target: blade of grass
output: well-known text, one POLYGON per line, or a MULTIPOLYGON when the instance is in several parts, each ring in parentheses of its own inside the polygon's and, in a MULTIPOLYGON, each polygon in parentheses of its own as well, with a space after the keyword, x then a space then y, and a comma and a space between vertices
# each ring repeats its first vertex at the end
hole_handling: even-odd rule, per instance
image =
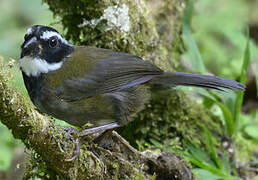
POLYGON ((219 101, 219 97, 217 96, 218 95, 212 92, 210 90, 209 93, 213 98, 211 98, 208 96, 205 97, 208 98, 212 101, 218 105, 222 112, 224 120, 226 127, 226 134, 230 137, 232 137, 234 133, 234 120, 231 112, 229 108, 225 105, 219 101))
MULTIPOLYGON (((258 96, 258 72, 256 72, 256 84, 257 94, 257 98, 258 96)), ((258 178, 257 177, 257 179, 258 179, 258 178)))
POLYGON ((227 174, 222 170, 217 168, 207 163, 191 157, 191 155, 186 155, 185 158, 187 158, 190 162, 198 167, 206 170, 214 174, 215 175, 219 176, 224 179, 231 180, 233 180, 237 179, 229 174, 227 174))
POLYGON ((215 163, 216 165, 219 169, 223 169, 222 163, 221 162, 217 155, 216 149, 212 139, 212 137, 211 133, 206 127, 202 126, 202 128, 205 134, 206 138, 206 145, 208 149, 210 154, 211 154, 212 159, 215 163))
POLYGON ((233 126, 234 128, 234 123, 233 118, 231 112, 226 105, 225 105, 218 101, 216 101, 216 103, 220 108, 222 111, 226 125, 226 134, 230 137, 232 137, 234 133, 235 128, 234 130, 233 126))
MULTIPOLYGON (((242 65, 240 79, 240 83, 245 84, 246 82, 247 76, 247 72, 250 62, 250 55, 249 38, 249 34, 248 37, 245 50, 244 53, 243 63, 242 65)), ((233 117, 234 121, 234 132, 236 133, 238 129, 239 123, 239 118, 243 101, 244 91, 238 91, 237 94, 234 109, 234 113, 233 117)))
POLYGON ((235 177, 230 175, 230 173, 228 173, 222 168, 217 168, 213 162, 214 161, 210 161, 206 151, 204 151, 201 149, 195 146, 190 142, 187 142, 187 148, 189 151, 182 154, 184 157, 194 165, 198 167, 208 171, 214 174, 215 175, 219 176, 223 179, 232 180, 238 179, 235 177))
POLYGON ((193 10, 193 6, 194 2, 193 0, 189 0, 184 14, 183 21, 182 31, 183 37, 184 42, 187 48, 187 52, 188 52, 190 56, 190 60, 194 69, 195 70, 201 73, 203 73, 206 71, 203 62, 201 55, 199 51, 196 43, 191 33, 191 21, 193 10))
POLYGON ((163 145, 159 142, 156 140, 152 138, 149 139, 152 144, 157 147, 162 149, 163 147, 163 145))
POLYGON ((196 168, 192 170, 193 174, 197 176, 196 177, 199 179, 212 180, 220 180, 221 178, 221 177, 214 174, 209 171, 208 171, 204 169, 196 168))
POLYGON ((192 158, 202 162, 206 162, 209 161, 209 154, 201 149, 202 148, 199 148, 194 145, 190 142, 187 142, 186 146, 187 146, 188 151, 189 149, 189 153, 190 153, 192 158))

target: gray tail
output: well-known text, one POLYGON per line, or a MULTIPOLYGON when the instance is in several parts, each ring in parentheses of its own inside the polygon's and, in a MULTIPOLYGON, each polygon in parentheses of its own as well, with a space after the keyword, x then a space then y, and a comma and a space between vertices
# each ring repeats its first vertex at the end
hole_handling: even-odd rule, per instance
POLYGON ((164 74, 157 76, 150 81, 151 84, 159 84, 167 86, 173 86, 171 87, 178 86, 193 86, 205 88, 210 89, 214 89, 222 91, 225 89, 238 90, 244 90, 246 86, 238 82, 215 76, 207 75, 194 74, 190 73, 177 72, 175 73, 165 72, 164 74))

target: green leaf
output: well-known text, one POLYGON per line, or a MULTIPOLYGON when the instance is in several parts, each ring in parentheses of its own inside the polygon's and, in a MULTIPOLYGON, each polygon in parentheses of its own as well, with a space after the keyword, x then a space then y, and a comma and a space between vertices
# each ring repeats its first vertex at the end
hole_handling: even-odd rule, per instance
POLYGON ((249 125, 244 128, 244 131, 247 135, 251 137, 251 138, 258 139, 258 130, 257 132, 258 128, 258 124, 251 124, 253 125, 249 125))
POLYGON ((209 154, 208 156, 207 152, 204 151, 200 148, 196 147, 192 144, 189 142, 188 141, 186 145, 187 147, 187 148, 190 152, 190 156, 187 157, 193 159, 200 161, 205 162, 209 160, 209 154))
POLYGON ((206 138, 206 144, 208 148, 209 152, 211 155, 212 159, 215 163, 218 168, 222 169, 222 164, 220 160, 217 155, 216 148, 213 142, 211 133, 210 132, 206 127, 202 126, 202 128, 205 134, 206 138))
POLYGON ((219 106, 222 111, 226 125, 226 131, 228 136, 231 137, 233 136, 234 132, 234 123, 233 118, 231 112, 226 105, 223 104, 217 101, 216 104, 219 106))
POLYGON ((193 0, 189 0, 184 15, 183 20, 182 33, 185 46, 186 44, 187 49, 187 53, 189 56, 191 62, 194 69, 195 70, 201 73, 203 73, 206 71, 203 62, 202 58, 196 43, 191 33, 191 21, 193 9, 193 4, 194 4, 193 0))
POLYGON ((258 176, 254 176, 256 177, 252 178, 252 180, 258 180, 258 176))
MULTIPOLYGON (((247 72, 250 62, 250 56, 249 39, 249 35, 248 37, 244 54, 243 62, 241 72, 240 79, 240 83, 245 84, 246 82, 247 76, 247 72)), ((234 123, 234 131, 235 133, 238 129, 239 123, 239 118, 243 101, 244 93, 244 91, 238 91, 237 93, 235 105, 234 112, 234 117, 233 115, 234 123)))
POLYGON ((140 150, 138 151, 144 151, 145 149, 145 148, 142 143, 138 140, 136 140, 137 148, 138 149, 140 150))
POLYGON ((219 97, 214 93, 213 92, 209 92, 210 95, 214 97, 215 98, 211 98, 207 96, 206 97, 206 98, 210 98, 210 100, 214 101, 219 107, 221 110, 223 114, 224 119, 226 126, 226 132, 229 137, 232 137, 234 133, 234 123, 232 114, 228 107, 219 101, 219 97))
POLYGON ((257 98, 258 96, 258 72, 256 72, 256 84, 257 94, 257 98))
POLYGON ((142 172, 140 171, 135 175, 137 176, 133 179, 136 180, 142 180, 142 172))
POLYGON ((155 146, 159 148, 163 148, 163 145, 156 140, 152 138, 149 139, 151 143, 155 146))
POLYGON ((10 166, 12 152, 11 148, 9 148, 5 146, 0 146, 0 171, 6 171, 10 166))
POLYGON ((151 180, 156 180, 157 175, 156 175, 155 171, 151 178, 151 180))
POLYGON ((221 179, 221 177, 214 174, 209 171, 208 171, 204 169, 193 169, 193 173, 196 175, 199 180, 216 180, 221 179))

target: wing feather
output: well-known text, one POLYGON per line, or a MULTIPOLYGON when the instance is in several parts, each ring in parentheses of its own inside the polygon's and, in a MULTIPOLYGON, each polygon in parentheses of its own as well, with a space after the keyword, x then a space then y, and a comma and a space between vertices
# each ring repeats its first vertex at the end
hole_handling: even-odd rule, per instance
MULTIPOLYGON (((154 77, 163 73, 163 71, 154 65, 136 56, 130 54, 124 53, 113 52, 109 50, 90 47, 92 48, 82 48, 78 50, 84 51, 85 56, 88 59, 84 59, 84 65, 92 64, 87 70, 81 77, 77 77, 64 80, 60 87, 62 99, 69 101, 78 100, 78 99, 90 97, 95 95, 119 91, 144 83, 150 80, 154 77), (96 56, 96 52, 102 55, 103 56, 96 56)), ((76 57, 73 56, 71 59, 76 63, 76 57)))

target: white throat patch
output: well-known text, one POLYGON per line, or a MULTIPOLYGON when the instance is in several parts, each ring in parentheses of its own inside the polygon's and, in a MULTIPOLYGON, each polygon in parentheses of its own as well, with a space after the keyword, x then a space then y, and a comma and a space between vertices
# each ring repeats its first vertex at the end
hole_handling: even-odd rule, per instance
POLYGON ((40 75, 42 73, 47 73, 50 71, 54 71, 59 69, 62 67, 63 63, 62 61, 57 63, 51 63, 51 64, 46 61, 39 58, 34 58, 25 56, 19 60, 19 63, 20 67, 24 73, 28 76, 32 76, 36 77, 40 75))

